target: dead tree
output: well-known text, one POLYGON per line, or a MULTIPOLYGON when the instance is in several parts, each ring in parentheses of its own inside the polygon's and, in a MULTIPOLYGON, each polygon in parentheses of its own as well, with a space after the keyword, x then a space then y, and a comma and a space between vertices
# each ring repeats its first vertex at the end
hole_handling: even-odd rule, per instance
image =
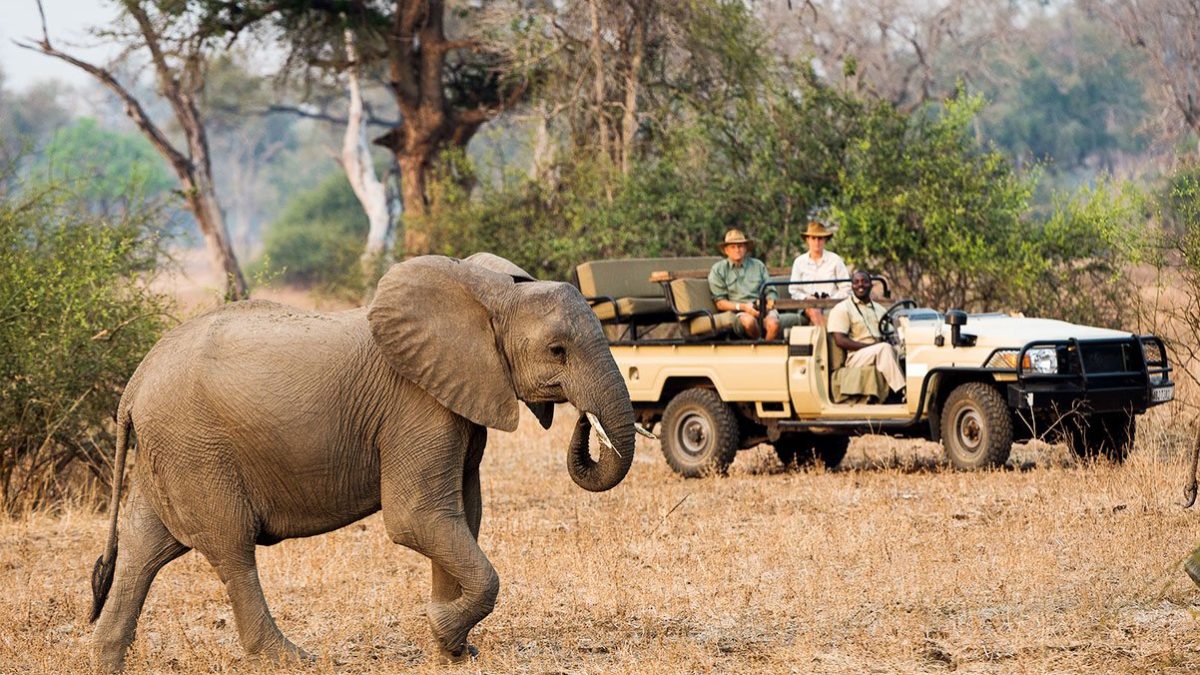
POLYGON ((226 301, 248 298, 248 288, 232 247, 214 184, 205 123, 197 105, 205 87, 206 47, 203 39, 169 40, 163 20, 156 23, 141 0, 125 0, 121 6, 135 24, 137 39, 149 53, 160 95, 167 100, 184 137, 185 149, 178 149, 149 116, 141 102, 106 69, 84 61, 52 46, 43 16, 43 40, 25 41, 17 45, 60 59, 88 73, 121 99, 127 115, 171 166, 181 184, 181 192, 188 210, 194 215, 205 241, 211 264, 220 279, 226 301))

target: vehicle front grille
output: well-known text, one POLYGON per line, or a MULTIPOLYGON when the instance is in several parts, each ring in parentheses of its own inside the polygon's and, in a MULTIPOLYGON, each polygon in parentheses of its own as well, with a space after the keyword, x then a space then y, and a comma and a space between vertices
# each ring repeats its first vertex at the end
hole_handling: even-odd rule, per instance
POLYGON ((1104 377, 1108 385, 1135 385, 1143 382, 1144 367, 1140 345, 1132 341, 1108 342, 1089 342, 1078 342, 1078 359, 1074 353, 1074 349, 1067 348, 1067 358, 1060 361, 1060 369, 1066 366, 1066 372, 1079 375, 1081 365, 1088 380, 1098 377, 1104 377))

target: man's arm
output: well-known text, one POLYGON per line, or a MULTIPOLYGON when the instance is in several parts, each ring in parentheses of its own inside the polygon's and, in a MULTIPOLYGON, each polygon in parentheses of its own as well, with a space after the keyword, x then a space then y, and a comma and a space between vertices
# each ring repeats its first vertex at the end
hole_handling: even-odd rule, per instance
POLYGON ((839 347, 848 352, 856 351, 870 346, 875 343, 869 343, 859 342, 852 339, 845 333, 841 332, 831 332, 834 341, 839 347))
POLYGON ((852 301, 847 300, 835 306, 830 312, 827 322, 827 329, 832 336, 836 345, 846 351, 856 351, 868 347, 871 343, 862 343, 850 338, 849 335, 852 323, 847 303, 852 301))
MULTIPOLYGON (((761 279, 759 287, 760 288, 770 281, 770 273, 765 263, 760 261, 761 279)), ((773 301, 778 299, 778 291, 776 286, 769 286, 766 290, 766 297, 768 301, 773 301)), ((772 306, 770 303, 768 307, 772 306)))

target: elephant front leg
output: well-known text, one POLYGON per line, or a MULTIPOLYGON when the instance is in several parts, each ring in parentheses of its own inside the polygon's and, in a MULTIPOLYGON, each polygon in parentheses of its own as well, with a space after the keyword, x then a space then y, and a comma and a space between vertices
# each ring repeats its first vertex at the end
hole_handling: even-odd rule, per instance
POLYGON ((442 474, 440 480, 423 480, 417 484, 402 489, 403 481, 394 481, 385 475, 382 486, 382 496, 385 525, 392 540, 419 552, 431 560, 433 573, 431 599, 427 609, 427 617, 442 659, 453 662, 469 658, 474 652, 467 642, 468 632, 492 611, 499 592, 499 576, 476 541, 480 517, 478 472, 470 470, 467 477, 460 469, 442 474), (418 494, 424 497, 420 508, 407 507, 418 494))
MULTIPOLYGON (((480 429, 468 453, 462 488, 464 513, 473 540, 478 541, 482 512, 480 482, 478 467, 486 437, 486 430, 480 429)), ((432 587, 429 615, 431 619, 431 626, 436 638, 439 629, 432 619, 439 607, 453 607, 452 603, 462 595, 463 590, 457 578, 441 567, 436 561, 431 561, 432 587)), ((463 648, 456 652, 445 650, 439 638, 439 647, 442 659, 448 662, 458 662, 477 655, 477 650, 464 637, 463 648)))

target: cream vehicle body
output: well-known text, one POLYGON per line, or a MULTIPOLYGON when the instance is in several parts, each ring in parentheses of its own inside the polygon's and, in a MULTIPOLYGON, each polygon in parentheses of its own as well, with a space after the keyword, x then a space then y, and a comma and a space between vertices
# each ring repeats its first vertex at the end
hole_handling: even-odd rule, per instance
MULTIPOLYGON (((1175 396, 1164 347, 1157 337, 1073 324, 1057 320, 923 308, 909 299, 891 304, 881 323, 882 334, 899 350, 906 372, 907 396, 903 403, 884 404, 863 396, 847 396, 837 387, 844 357, 824 327, 795 326, 780 341, 744 340, 721 328, 732 324, 704 302, 699 258, 588 262, 577 269, 577 284, 609 328, 610 347, 627 386, 640 423, 650 429, 657 423, 664 455, 674 470, 689 477, 726 469, 738 450, 770 442, 783 462, 819 460, 832 467, 841 462, 851 437, 869 432, 941 441, 950 462, 961 470, 1001 465, 1007 460, 1013 444, 1036 437, 1065 441, 1075 454, 1124 460, 1136 433, 1136 415, 1175 396), (655 285, 666 310, 656 315, 605 311, 604 305, 633 307, 611 291, 648 291, 655 285), (633 288, 633 280, 656 267, 663 268, 644 277, 648 286, 633 288)), ((780 300, 780 309, 803 307, 803 302, 780 300)), ((785 297, 788 281, 771 281, 785 297)), ((886 293, 886 280, 878 279, 877 290, 886 293)))

